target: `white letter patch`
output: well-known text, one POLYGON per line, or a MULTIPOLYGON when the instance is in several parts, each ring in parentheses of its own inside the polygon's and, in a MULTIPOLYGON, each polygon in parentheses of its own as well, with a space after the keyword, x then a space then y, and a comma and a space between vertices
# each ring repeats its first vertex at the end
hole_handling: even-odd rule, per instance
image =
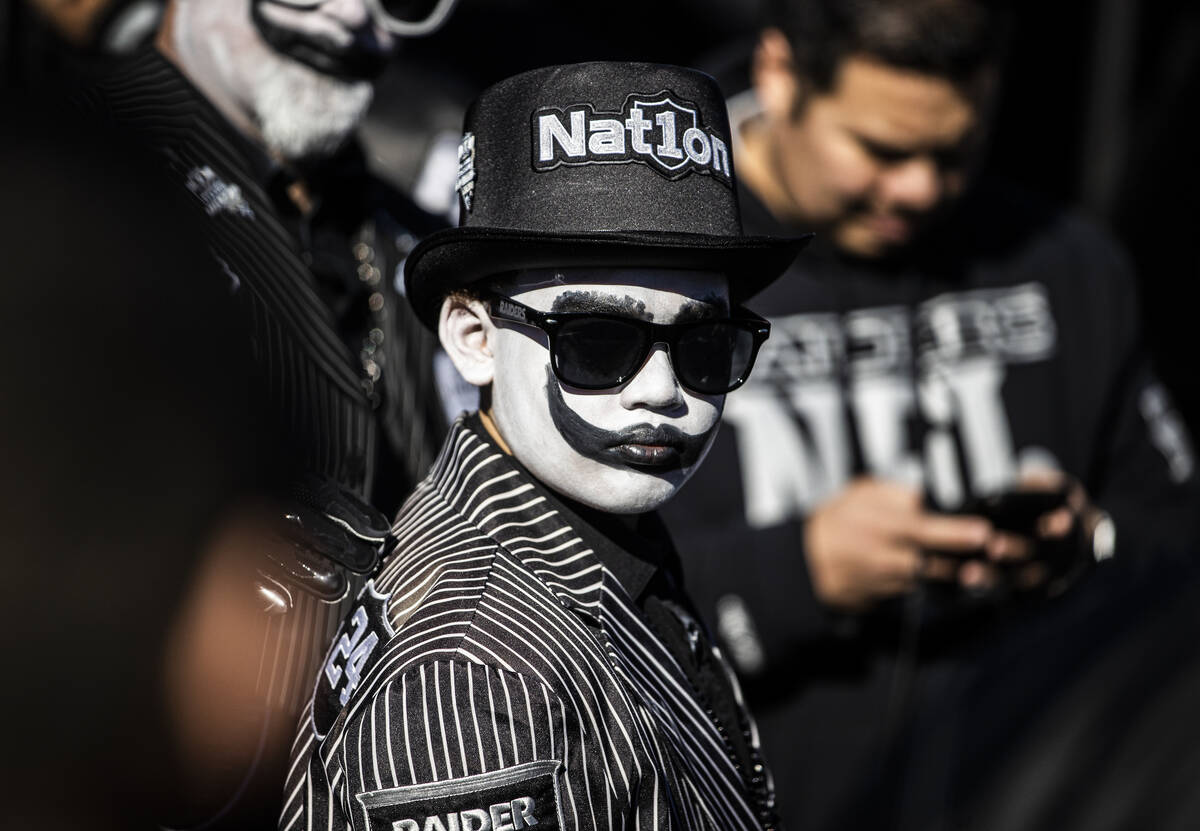
POLYGON ((619 113, 601 113, 588 103, 570 105, 563 108, 543 107, 532 114, 533 168, 540 172, 553 170, 562 165, 572 166, 609 163, 641 163, 673 181, 693 173, 710 175, 732 188, 731 168, 727 141, 701 123, 697 109, 667 89, 654 95, 629 95, 619 113))
POLYGON ((395 634, 387 618, 387 603, 390 597, 377 593, 373 581, 367 582, 358 596, 356 605, 350 617, 344 620, 325 659, 322 672, 318 674, 313 696, 312 727, 318 739, 324 739, 340 713, 371 668, 376 662, 383 647, 395 634))
POLYGON ((561 831, 564 826, 560 809, 558 775, 561 763, 557 761, 534 761, 488 773, 439 782, 393 788, 358 794, 357 799, 365 813, 367 831, 548 831, 561 831))

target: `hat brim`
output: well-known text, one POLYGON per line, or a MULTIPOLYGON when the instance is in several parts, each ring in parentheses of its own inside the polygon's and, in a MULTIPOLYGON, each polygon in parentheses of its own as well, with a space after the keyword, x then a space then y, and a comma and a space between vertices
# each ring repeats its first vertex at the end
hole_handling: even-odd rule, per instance
POLYGON ((813 235, 788 238, 750 236, 718 236, 684 233, 624 231, 604 231, 576 234, 480 227, 457 227, 435 232, 421 241, 410 254, 405 265, 405 284, 408 298, 420 320, 435 332, 442 298, 452 290, 468 286, 484 278, 521 269, 579 266, 658 267, 715 271, 729 275, 731 301, 738 305, 760 291, 784 272, 813 235))

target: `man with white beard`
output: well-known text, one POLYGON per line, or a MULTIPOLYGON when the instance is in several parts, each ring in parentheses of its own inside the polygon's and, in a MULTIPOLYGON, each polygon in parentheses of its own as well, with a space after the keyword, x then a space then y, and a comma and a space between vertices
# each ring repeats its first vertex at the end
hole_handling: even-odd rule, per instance
POLYGON ((366 2, 319 2, 307 10, 274 2, 252 4, 242 0, 174 0, 157 43, 160 51, 181 69, 240 132, 259 141, 271 152, 291 162, 331 156, 347 140, 366 112, 372 97, 372 78, 397 45, 397 38, 371 18, 366 2))
POLYGON ((484 92, 467 113, 458 180, 463 224, 423 239, 406 262, 406 299, 439 339, 463 379, 480 390, 479 410, 454 424, 436 464, 404 505, 394 525, 395 546, 356 599, 319 670, 293 752, 280 828, 494 831, 633 828, 759 831, 776 827, 773 786, 732 674, 700 624, 682 587, 681 563, 655 511, 681 488, 708 453, 727 394, 745 382, 770 326, 740 306, 786 268, 806 240, 743 236, 728 149, 729 133, 722 94, 708 75, 676 67, 630 63, 588 63, 535 70, 503 81, 484 92))
POLYGON ((399 500, 426 471, 446 430, 431 368, 435 343, 396 293, 397 268, 418 239, 441 225, 371 173, 353 133, 371 102, 374 82, 404 38, 431 33, 446 19, 456 0, 170 0, 154 46, 134 56, 88 96, 94 109, 164 160, 169 177, 186 192, 235 304, 244 314, 246 332, 215 334, 244 339, 274 417, 269 430, 283 441, 278 488, 227 521, 211 547, 172 653, 170 708, 178 723, 180 751, 195 806, 182 819, 249 827, 276 813, 287 741, 330 633, 376 560, 399 500))

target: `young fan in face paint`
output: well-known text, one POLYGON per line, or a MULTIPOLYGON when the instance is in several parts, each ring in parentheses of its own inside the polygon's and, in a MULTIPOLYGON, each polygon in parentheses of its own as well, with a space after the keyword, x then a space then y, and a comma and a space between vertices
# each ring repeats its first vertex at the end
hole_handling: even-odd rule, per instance
POLYGON ((459 418, 429 476, 410 497, 392 529, 398 543, 362 592, 329 653, 295 745, 284 828, 316 820, 323 827, 460 828, 606 828, 631 822, 645 828, 757 829, 774 827, 774 790, 735 682, 682 592, 681 563, 654 511, 678 490, 705 457, 727 394, 745 382, 770 326, 740 304, 784 270, 805 240, 750 237, 741 234, 721 94, 709 77, 674 66, 605 63, 553 67, 510 78, 485 92, 468 113, 459 166, 463 224, 423 240, 406 264, 407 297, 421 321, 435 330, 461 377, 480 389, 480 410, 459 418), (396 763, 359 767, 354 760, 386 757, 396 763))
MULTIPOLYGON (((528 326, 490 317, 487 302, 459 293, 444 302, 438 332, 452 360, 466 380, 484 389, 483 419, 492 433, 540 481, 566 497, 594 509, 617 514, 637 514, 656 509, 678 489, 704 457, 719 421, 725 395, 691 390, 677 378, 666 345, 656 343, 628 381, 608 389, 586 391, 554 376, 547 333, 528 326)), ((501 282, 507 296, 538 311, 574 314, 602 313, 642 321, 671 324, 729 318, 728 287, 724 276, 715 272, 665 269, 566 268, 522 271, 501 282)))

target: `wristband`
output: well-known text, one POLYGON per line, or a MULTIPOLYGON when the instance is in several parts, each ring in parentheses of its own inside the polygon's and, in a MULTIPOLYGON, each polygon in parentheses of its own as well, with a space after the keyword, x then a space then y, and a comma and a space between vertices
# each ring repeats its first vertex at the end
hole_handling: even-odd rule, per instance
POLYGON ((1101 511, 1099 519, 1093 527, 1091 537, 1091 545, 1093 560, 1098 563, 1111 559, 1115 554, 1116 534, 1115 523, 1107 512, 1101 511))

